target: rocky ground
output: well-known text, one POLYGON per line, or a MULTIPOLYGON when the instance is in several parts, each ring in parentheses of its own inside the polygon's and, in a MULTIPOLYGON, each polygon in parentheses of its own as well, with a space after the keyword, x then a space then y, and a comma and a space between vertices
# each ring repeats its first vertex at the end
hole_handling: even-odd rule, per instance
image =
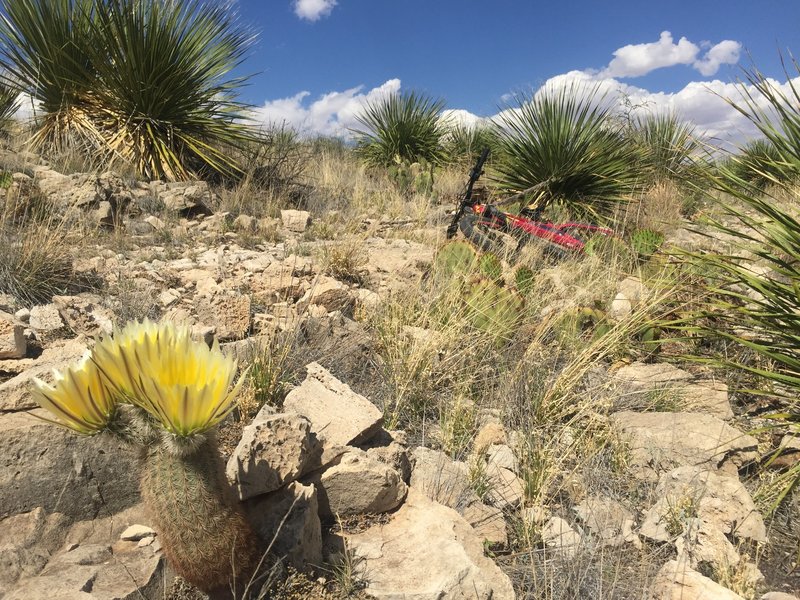
MULTIPOLYGON (((606 389, 603 414, 611 445, 618 444, 625 461, 616 480, 599 471, 564 472, 561 496, 531 503, 529 475, 521 473, 522 434, 499 408, 480 407, 467 452, 454 457, 437 441, 436 426, 406 432, 386 429, 382 360, 368 318, 395 294, 415 289, 428 274, 443 228, 403 221, 364 220, 357 238, 359 260, 328 241, 313 238, 316 216, 301 210, 283 210, 277 219, 214 211, 214 193, 205 183, 131 185, 116 175, 62 175, 44 166, 14 175, 5 197, 29 187, 101 228, 71 258, 75 275, 94 283, 85 290, 26 307, 10 296, 0 296, 0 593, 4 600, 93 598, 99 600, 202 597, 174 579, 139 503, 134 452, 102 436, 82 438, 34 418, 42 415, 29 394, 30 381, 79 359, 96 336, 131 318, 163 318, 189 323, 199 340, 216 338, 245 365, 263 358, 264 348, 287 349, 282 376, 290 388, 280 403, 244 406, 219 432, 228 479, 262 538, 289 569, 272 588, 273 597, 475 598, 488 599, 606 597, 610 598, 790 600, 800 589, 796 568, 798 525, 779 516, 767 520, 754 502, 748 472, 766 451, 720 376, 708 370, 654 359, 597 365, 592 374, 606 389)), ((610 312, 621 318, 636 309, 643 284, 637 278, 621 277, 607 301, 610 312)), ((684 246, 699 241, 683 229, 672 238, 684 246)), ((411 326, 405 334, 426 338, 436 333, 411 326)), ((798 457, 800 442, 788 437, 776 442, 794 448, 798 457)))

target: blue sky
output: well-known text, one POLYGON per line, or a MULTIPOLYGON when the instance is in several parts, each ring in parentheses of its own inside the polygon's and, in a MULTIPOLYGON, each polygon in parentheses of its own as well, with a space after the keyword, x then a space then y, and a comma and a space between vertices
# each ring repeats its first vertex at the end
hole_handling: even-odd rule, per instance
POLYGON ((521 90, 534 91, 545 83, 581 79, 622 92, 651 107, 675 109, 713 136, 742 137, 748 127, 706 88, 725 94, 735 90, 731 83, 742 74, 737 65, 751 65, 751 59, 765 74, 784 81, 777 52, 788 48, 800 54, 800 0, 708 0, 657 2, 565 0, 547 2, 452 0, 235 0, 242 21, 258 31, 258 40, 242 70, 254 75, 242 98, 260 108, 258 114, 266 122, 285 122, 310 132, 345 135, 360 105, 385 93, 413 89, 446 99, 448 107, 465 120, 495 115, 510 93, 521 90))

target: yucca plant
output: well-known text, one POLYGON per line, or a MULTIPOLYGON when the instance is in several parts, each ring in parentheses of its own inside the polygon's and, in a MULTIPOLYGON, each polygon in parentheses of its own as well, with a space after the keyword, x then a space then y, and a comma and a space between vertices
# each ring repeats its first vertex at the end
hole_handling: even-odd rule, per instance
POLYGON ((0 80, 0 135, 7 134, 11 124, 12 119, 19 107, 18 94, 16 90, 9 86, 4 84, 0 80))
POLYGON ((531 97, 524 95, 517 97, 515 105, 501 112, 495 122, 498 152, 495 156, 496 179, 501 187, 510 192, 518 193, 535 188, 527 196, 528 202, 543 207, 553 204, 562 204, 572 212, 598 218, 609 213, 617 203, 627 200, 638 179, 632 146, 624 143, 620 124, 611 119, 611 107, 595 87, 574 85, 556 89, 546 89, 531 97))
POLYGON ((441 142, 447 126, 440 116, 445 105, 444 100, 432 98, 414 91, 407 92, 390 94, 367 104, 356 118, 363 128, 354 130, 358 153, 366 163, 375 166, 390 166, 398 160, 412 163, 423 161, 433 164, 439 164, 444 156, 441 142))
MULTIPOLYGON (((800 200, 800 192, 795 185, 773 174, 789 175, 800 163, 800 103, 790 104, 788 96, 766 82, 758 71, 750 71, 746 77, 762 96, 742 88, 744 103, 730 103, 756 124, 778 151, 779 159, 762 156, 762 167, 751 165, 747 178, 737 171, 737 158, 719 167, 719 174, 711 179, 712 188, 709 193, 722 192, 733 200, 722 205, 727 219, 712 222, 713 227, 738 239, 739 250, 729 254, 700 254, 691 256, 692 261, 706 273, 716 273, 710 286, 711 299, 695 317, 694 328, 707 335, 725 339, 764 359, 757 364, 726 359, 720 362, 760 377, 772 384, 772 393, 783 397, 782 408, 772 415, 778 423, 800 433, 800 406, 796 400, 800 388, 800 223, 793 213, 793 208, 800 200), (752 175, 774 183, 772 192, 765 193, 750 181, 752 175), (750 267, 755 262, 770 269, 767 275, 750 267)), ((774 508, 800 483, 800 465, 796 465, 778 479, 784 485, 774 496, 774 508)), ((800 98, 795 82, 788 76, 789 97, 800 98)), ((795 61, 795 67, 800 75, 800 66, 795 61)))
POLYGON ((689 173, 693 165, 693 159, 702 149, 694 133, 694 126, 673 113, 651 114, 639 117, 634 121, 633 140, 641 153, 642 166, 647 170, 651 178, 655 181, 666 179, 682 179, 689 173))
POLYGON ((460 123, 454 123, 448 127, 443 138, 444 151, 448 161, 452 163, 466 164, 473 165, 485 147, 493 148, 495 143, 493 131, 490 126, 483 123, 479 123, 471 125, 460 123))
POLYGON ((0 65, 7 73, 8 83, 41 103, 41 115, 32 141, 40 148, 76 142, 109 160, 120 159, 133 163, 141 175, 150 178, 184 179, 210 171, 232 176, 240 172, 226 149, 250 138, 242 122, 245 108, 235 101, 235 91, 243 80, 228 78, 230 71, 240 63, 251 36, 235 24, 226 8, 191 0, 4 0, 0 28, 0 65))
POLYGON ((738 152, 727 160, 726 166, 737 178, 762 191, 774 182, 783 182, 788 180, 785 169, 786 165, 782 159, 779 152, 770 140, 763 137, 746 143, 738 152))

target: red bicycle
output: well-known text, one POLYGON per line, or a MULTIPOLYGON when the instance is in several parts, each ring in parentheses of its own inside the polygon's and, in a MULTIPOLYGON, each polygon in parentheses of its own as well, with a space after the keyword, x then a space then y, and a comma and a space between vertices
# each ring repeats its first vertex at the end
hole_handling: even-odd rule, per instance
POLYGON ((524 209, 517 214, 501 211, 497 205, 508 203, 522 198, 526 195, 542 188, 547 182, 541 183, 494 204, 481 203, 474 193, 474 185, 483 173, 483 166, 489 154, 488 148, 483 151, 471 172, 465 191, 447 231, 447 239, 453 238, 459 229, 467 239, 480 250, 497 252, 505 247, 505 236, 511 235, 517 242, 517 251, 530 241, 535 240, 546 245, 546 252, 556 258, 563 258, 584 252, 588 238, 596 235, 613 236, 614 232, 610 229, 591 224, 572 222, 558 224, 541 220, 541 208, 531 209, 524 209))

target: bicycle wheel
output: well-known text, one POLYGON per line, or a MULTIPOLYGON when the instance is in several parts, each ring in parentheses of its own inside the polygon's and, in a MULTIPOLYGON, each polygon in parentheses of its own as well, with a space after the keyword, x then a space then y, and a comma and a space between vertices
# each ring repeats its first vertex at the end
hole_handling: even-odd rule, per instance
POLYGON ((459 220, 459 228, 467 240, 480 250, 486 252, 503 253, 509 248, 509 235, 491 226, 492 221, 484 220, 481 215, 473 213, 467 213, 459 220))

